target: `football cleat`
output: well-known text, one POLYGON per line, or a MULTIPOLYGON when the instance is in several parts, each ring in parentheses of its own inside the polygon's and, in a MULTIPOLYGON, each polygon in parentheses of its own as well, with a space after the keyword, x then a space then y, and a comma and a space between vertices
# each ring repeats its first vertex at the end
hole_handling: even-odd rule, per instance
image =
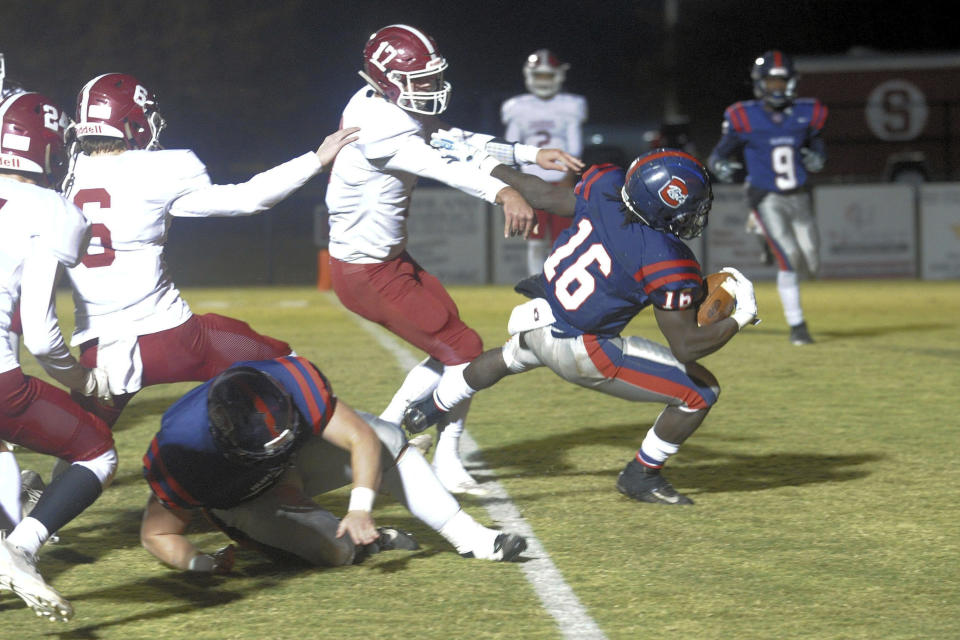
POLYGON ((379 537, 374 542, 361 546, 357 546, 353 564, 358 564, 364 561, 368 557, 381 552, 395 550, 416 550, 420 548, 412 534, 395 528, 387 527, 378 527, 379 537))
POLYGON ((379 551, 402 550, 416 550, 420 548, 414 537, 411 533, 403 531, 399 529, 388 527, 379 527, 380 536, 377 541, 373 543, 379 548, 379 551))
POLYGON ((447 412, 439 407, 434 400, 432 393, 426 397, 416 402, 410 404, 404 412, 403 420, 403 424, 409 433, 414 434, 420 433, 437 423, 447 412))
POLYGON ((789 337, 791 344, 799 346, 815 343, 808 330, 805 322, 800 322, 802 323, 790 327, 790 337, 789 337))
POLYGON ((48 618, 55 621, 68 621, 75 613, 69 602, 60 594, 46 583, 35 567, 36 561, 34 556, 9 543, 4 534, 0 533, 0 588, 12 591, 34 610, 38 616, 48 618))
POLYGON ((692 500, 679 492, 656 470, 646 467, 636 460, 632 460, 619 475, 616 484, 618 491, 629 498, 642 502, 676 505, 686 505, 693 504, 692 500))
POLYGON ((432 435, 428 433, 422 433, 410 439, 408 444, 420 451, 420 452, 425 458, 432 447, 433 441, 432 435))
POLYGON ((524 537, 515 534, 501 533, 494 539, 492 547, 489 551, 477 550, 460 554, 465 558, 474 558, 485 559, 494 561, 507 562, 515 560, 527 547, 527 543, 524 537))

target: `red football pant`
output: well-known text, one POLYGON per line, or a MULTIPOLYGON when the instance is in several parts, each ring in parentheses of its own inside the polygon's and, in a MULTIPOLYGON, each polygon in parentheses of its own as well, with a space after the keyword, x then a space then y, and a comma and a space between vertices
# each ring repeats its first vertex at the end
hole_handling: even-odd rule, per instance
MULTIPOLYGON (((287 343, 255 332, 246 322, 216 314, 194 315, 180 326, 156 333, 139 336, 138 341, 143 368, 142 387, 165 383, 195 381, 201 382, 211 379, 238 361, 266 360, 289 355, 292 351, 287 343)), ((74 398, 113 426, 123 408, 135 394, 114 397, 114 407, 106 407, 74 393, 74 398)), ((95 366, 97 361, 97 343, 93 340, 81 346, 81 363, 89 367, 95 366)))
POLYGON ((483 346, 480 336, 460 319, 457 306, 437 278, 427 272, 405 251, 395 259, 381 263, 363 264, 343 262, 334 258, 330 259, 333 288, 343 305, 366 319, 379 324, 446 365, 456 365, 471 361, 482 353, 483 346))
POLYGON ((0 438, 27 448, 35 452, 54 456, 70 462, 89 460, 108 452, 115 446, 110 429, 104 421, 85 411, 69 398, 67 393, 39 379, 23 375, 21 369, 17 368, 0 374, 0 438))

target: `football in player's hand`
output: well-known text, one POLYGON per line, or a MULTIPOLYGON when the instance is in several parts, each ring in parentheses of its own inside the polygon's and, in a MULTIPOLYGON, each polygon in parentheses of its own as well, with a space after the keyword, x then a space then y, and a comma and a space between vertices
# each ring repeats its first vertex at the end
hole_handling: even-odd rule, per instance
POLYGON ((728 317, 734 312, 736 305, 735 293, 736 289, 736 280, 732 274, 723 271, 710 274, 705 277, 707 293, 698 310, 697 318, 699 326, 706 326, 728 317))

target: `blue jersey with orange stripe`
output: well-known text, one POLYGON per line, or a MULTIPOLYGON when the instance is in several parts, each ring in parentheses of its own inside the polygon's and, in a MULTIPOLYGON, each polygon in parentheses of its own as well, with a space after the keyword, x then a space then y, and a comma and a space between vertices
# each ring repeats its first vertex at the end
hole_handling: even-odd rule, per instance
POLYGON ((545 290, 555 318, 554 334, 566 337, 590 334, 606 337, 617 336, 632 318, 649 305, 668 310, 679 310, 693 306, 702 296, 703 283, 700 265, 691 250, 675 235, 655 229, 638 221, 626 223, 625 208, 619 194, 625 178, 625 170, 613 164, 591 166, 574 189, 577 199, 574 219, 570 227, 561 233, 544 265, 545 290))
POLYGON ((800 148, 807 147, 821 154, 825 153, 824 144, 820 133, 825 124, 828 112, 827 107, 814 98, 799 98, 789 107, 781 111, 767 109, 762 101, 754 100, 734 103, 725 110, 721 139, 711 154, 711 164, 715 158, 725 159, 742 153, 747 172, 746 181, 752 187, 769 192, 785 192, 801 187, 806 183, 808 175, 801 160, 800 148))
MULTIPOLYGON (((219 452, 211 434, 207 405, 207 394, 212 381, 208 381, 185 395, 168 409, 162 417, 160 430, 153 439, 143 459, 143 473, 155 495, 166 505, 181 508, 230 508, 259 495, 274 485, 286 469, 288 460, 278 461, 277 465, 252 467, 230 461, 219 452)), ((235 363, 234 367, 249 366, 268 373, 289 392, 307 433, 321 434, 332 415, 336 401, 329 383, 313 364, 300 357, 289 356, 273 360, 242 362, 235 363)))

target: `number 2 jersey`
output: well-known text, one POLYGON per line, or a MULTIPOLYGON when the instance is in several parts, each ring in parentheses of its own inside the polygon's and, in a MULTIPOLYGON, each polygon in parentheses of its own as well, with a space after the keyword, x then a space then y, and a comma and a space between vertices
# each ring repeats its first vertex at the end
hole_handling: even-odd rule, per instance
POLYGON ((829 110, 815 98, 802 98, 796 100, 792 106, 781 111, 771 111, 765 108, 762 102, 755 100, 738 102, 726 108, 722 128, 722 137, 711 154, 712 158, 728 158, 742 151, 747 172, 746 183, 753 188, 768 192, 787 192, 803 186, 807 180, 807 172, 801 160, 800 148, 810 147, 819 152, 823 152, 823 144, 819 134, 825 123, 829 110))
POLYGON ((308 153, 257 175, 245 183, 228 185, 212 185, 204 164, 190 150, 130 150, 116 155, 78 156, 74 170, 74 180, 68 196, 92 223, 92 237, 88 253, 79 265, 68 271, 74 289, 75 327, 72 342, 75 346, 94 338, 146 335, 178 326, 191 317, 190 310, 169 276, 163 257, 163 249, 173 217, 196 217, 249 215, 269 208, 293 192, 322 168, 315 153, 308 153))
POLYGON ((543 275, 549 303, 555 319, 553 334, 562 337, 574 337, 584 334, 611 337, 618 335, 635 316, 650 305, 667 310, 681 310, 692 306, 702 298, 704 285, 700 265, 689 247, 672 234, 657 230, 638 221, 625 223, 625 209, 620 196, 625 176, 624 170, 613 164, 590 166, 574 189, 577 199, 574 219, 570 227, 561 233, 545 263, 543 275))
MULTIPOLYGON (((579 158, 583 150, 582 135, 582 125, 587 118, 587 101, 583 96, 566 93, 559 93, 546 100, 528 93, 513 97, 504 102, 501 108, 501 119, 506 128, 504 136, 507 140, 544 148, 559 148, 579 158)), ((565 178, 565 172, 543 168, 535 164, 526 164, 521 167, 522 171, 552 182, 557 182, 565 178)))

